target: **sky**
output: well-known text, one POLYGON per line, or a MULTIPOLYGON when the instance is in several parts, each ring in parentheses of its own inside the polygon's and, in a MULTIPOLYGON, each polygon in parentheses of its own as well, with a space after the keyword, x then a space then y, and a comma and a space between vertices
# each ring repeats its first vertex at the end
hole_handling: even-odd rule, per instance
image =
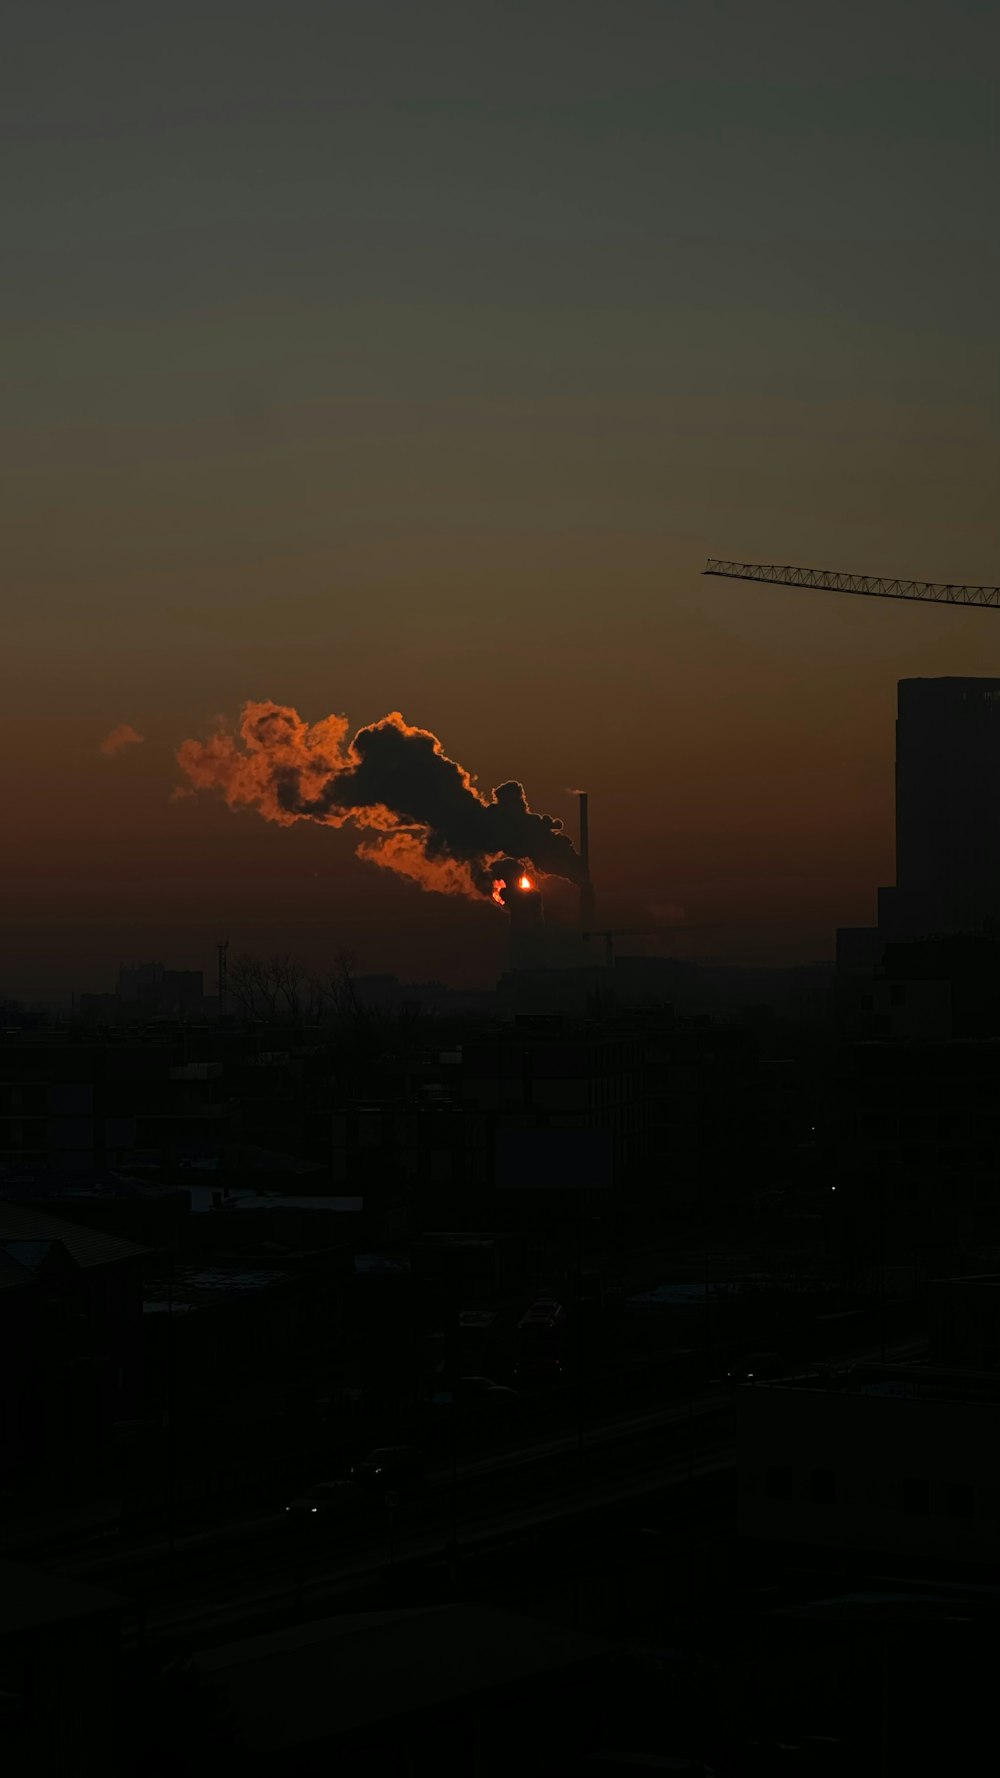
POLYGON ((110 987, 119 961, 143 956, 208 969, 219 936, 241 949, 293 950, 316 965, 346 946, 365 970, 478 983, 502 964, 505 920, 494 906, 430 894, 356 858, 349 831, 231 811, 212 790, 177 799, 177 749, 260 699, 294 707, 311 724, 335 712, 359 729, 394 710, 435 733, 484 789, 517 777, 534 807, 573 823, 572 785, 589 789, 594 875, 605 920, 637 929, 671 909, 680 954, 786 962, 831 955, 836 926, 870 921, 876 884, 892 881, 892 752, 896 679, 938 673, 1000 674, 1000 616, 702 579, 708 554, 955 581, 1000 582, 997 10, 991 0, 847 0, 839 6, 772 0, 262 0, 6 0, 0 89, 2 587, 0 989, 43 994, 110 987))

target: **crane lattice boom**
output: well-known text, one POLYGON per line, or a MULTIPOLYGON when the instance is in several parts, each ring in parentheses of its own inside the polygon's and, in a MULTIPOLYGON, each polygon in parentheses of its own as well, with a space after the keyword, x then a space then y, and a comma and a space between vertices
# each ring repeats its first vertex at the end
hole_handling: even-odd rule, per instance
POLYGON ((804 568, 787 565, 744 563, 709 558, 703 573, 720 577, 782 585, 802 586, 865 595, 917 601, 956 604, 979 607, 1000 607, 1000 586, 958 585, 866 576, 825 569, 804 568))

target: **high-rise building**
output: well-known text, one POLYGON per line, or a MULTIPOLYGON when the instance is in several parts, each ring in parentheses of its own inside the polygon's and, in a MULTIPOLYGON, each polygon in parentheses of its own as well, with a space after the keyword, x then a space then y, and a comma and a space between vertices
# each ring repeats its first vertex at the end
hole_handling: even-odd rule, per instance
POLYGON ((1000 925, 1000 679, 952 678, 900 680, 896 729, 896 890, 884 910, 900 936, 989 931, 1000 925))
MULTIPOLYGON (((891 1036, 897 1020, 887 1006, 879 1006, 875 979, 882 976, 887 944, 917 940, 1000 939, 1000 678, 902 679, 898 684, 896 735, 896 884, 878 889, 877 925, 839 929, 837 936, 837 1008, 841 1027, 857 1036, 891 1036)), ((955 969, 968 974, 969 948, 947 957, 938 949, 934 957, 943 970, 939 980, 956 982, 955 969)), ((889 992, 892 1008, 903 1009, 909 997, 906 984, 895 975, 889 992)), ((926 966, 916 969, 923 984, 918 991, 923 1016, 927 1011, 926 966)), ((906 1005, 906 1028, 913 1034, 912 1008, 906 1005)))

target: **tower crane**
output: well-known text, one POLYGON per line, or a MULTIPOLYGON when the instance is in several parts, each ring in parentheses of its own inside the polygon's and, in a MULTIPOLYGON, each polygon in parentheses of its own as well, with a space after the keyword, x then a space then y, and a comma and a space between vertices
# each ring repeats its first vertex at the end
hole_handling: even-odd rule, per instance
POLYGON ((806 587, 902 600, 954 604, 986 608, 1000 608, 1000 587, 962 584, 926 583, 910 580, 865 576, 826 569, 727 561, 709 558, 703 571, 705 575, 771 584, 806 587))

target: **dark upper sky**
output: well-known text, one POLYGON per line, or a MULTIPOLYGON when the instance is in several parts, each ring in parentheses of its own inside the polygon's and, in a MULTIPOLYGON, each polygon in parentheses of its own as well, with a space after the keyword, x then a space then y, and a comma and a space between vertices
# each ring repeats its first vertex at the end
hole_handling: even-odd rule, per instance
POLYGON ((485 786, 520 776, 534 805, 571 818, 570 783, 590 787, 595 867, 609 916, 637 925, 651 905, 686 909, 690 950, 789 957, 828 953, 834 924, 868 919, 875 881, 892 880, 891 755, 895 679, 913 673, 1000 673, 1000 614, 923 610, 700 580, 708 552, 951 579, 998 581, 998 9, 990 3, 610 0, 197 0, 9 0, 4 10, 1 124, 5 674, 2 769, 7 828, 0 985, 101 985, 123 952, 205 962, 220 926, 242 944, 292 944, 313 955, 349 939, 367 967, 474 978, 498 934, 492 910, 456 908, 354 860, 348 834, 277 828, 208 800, 170 802, 176 745, 253 696, 366 724, 394 708, 434 731, 485 786), (122 722, 146 737, 108 758, 98 743, 122 722))

